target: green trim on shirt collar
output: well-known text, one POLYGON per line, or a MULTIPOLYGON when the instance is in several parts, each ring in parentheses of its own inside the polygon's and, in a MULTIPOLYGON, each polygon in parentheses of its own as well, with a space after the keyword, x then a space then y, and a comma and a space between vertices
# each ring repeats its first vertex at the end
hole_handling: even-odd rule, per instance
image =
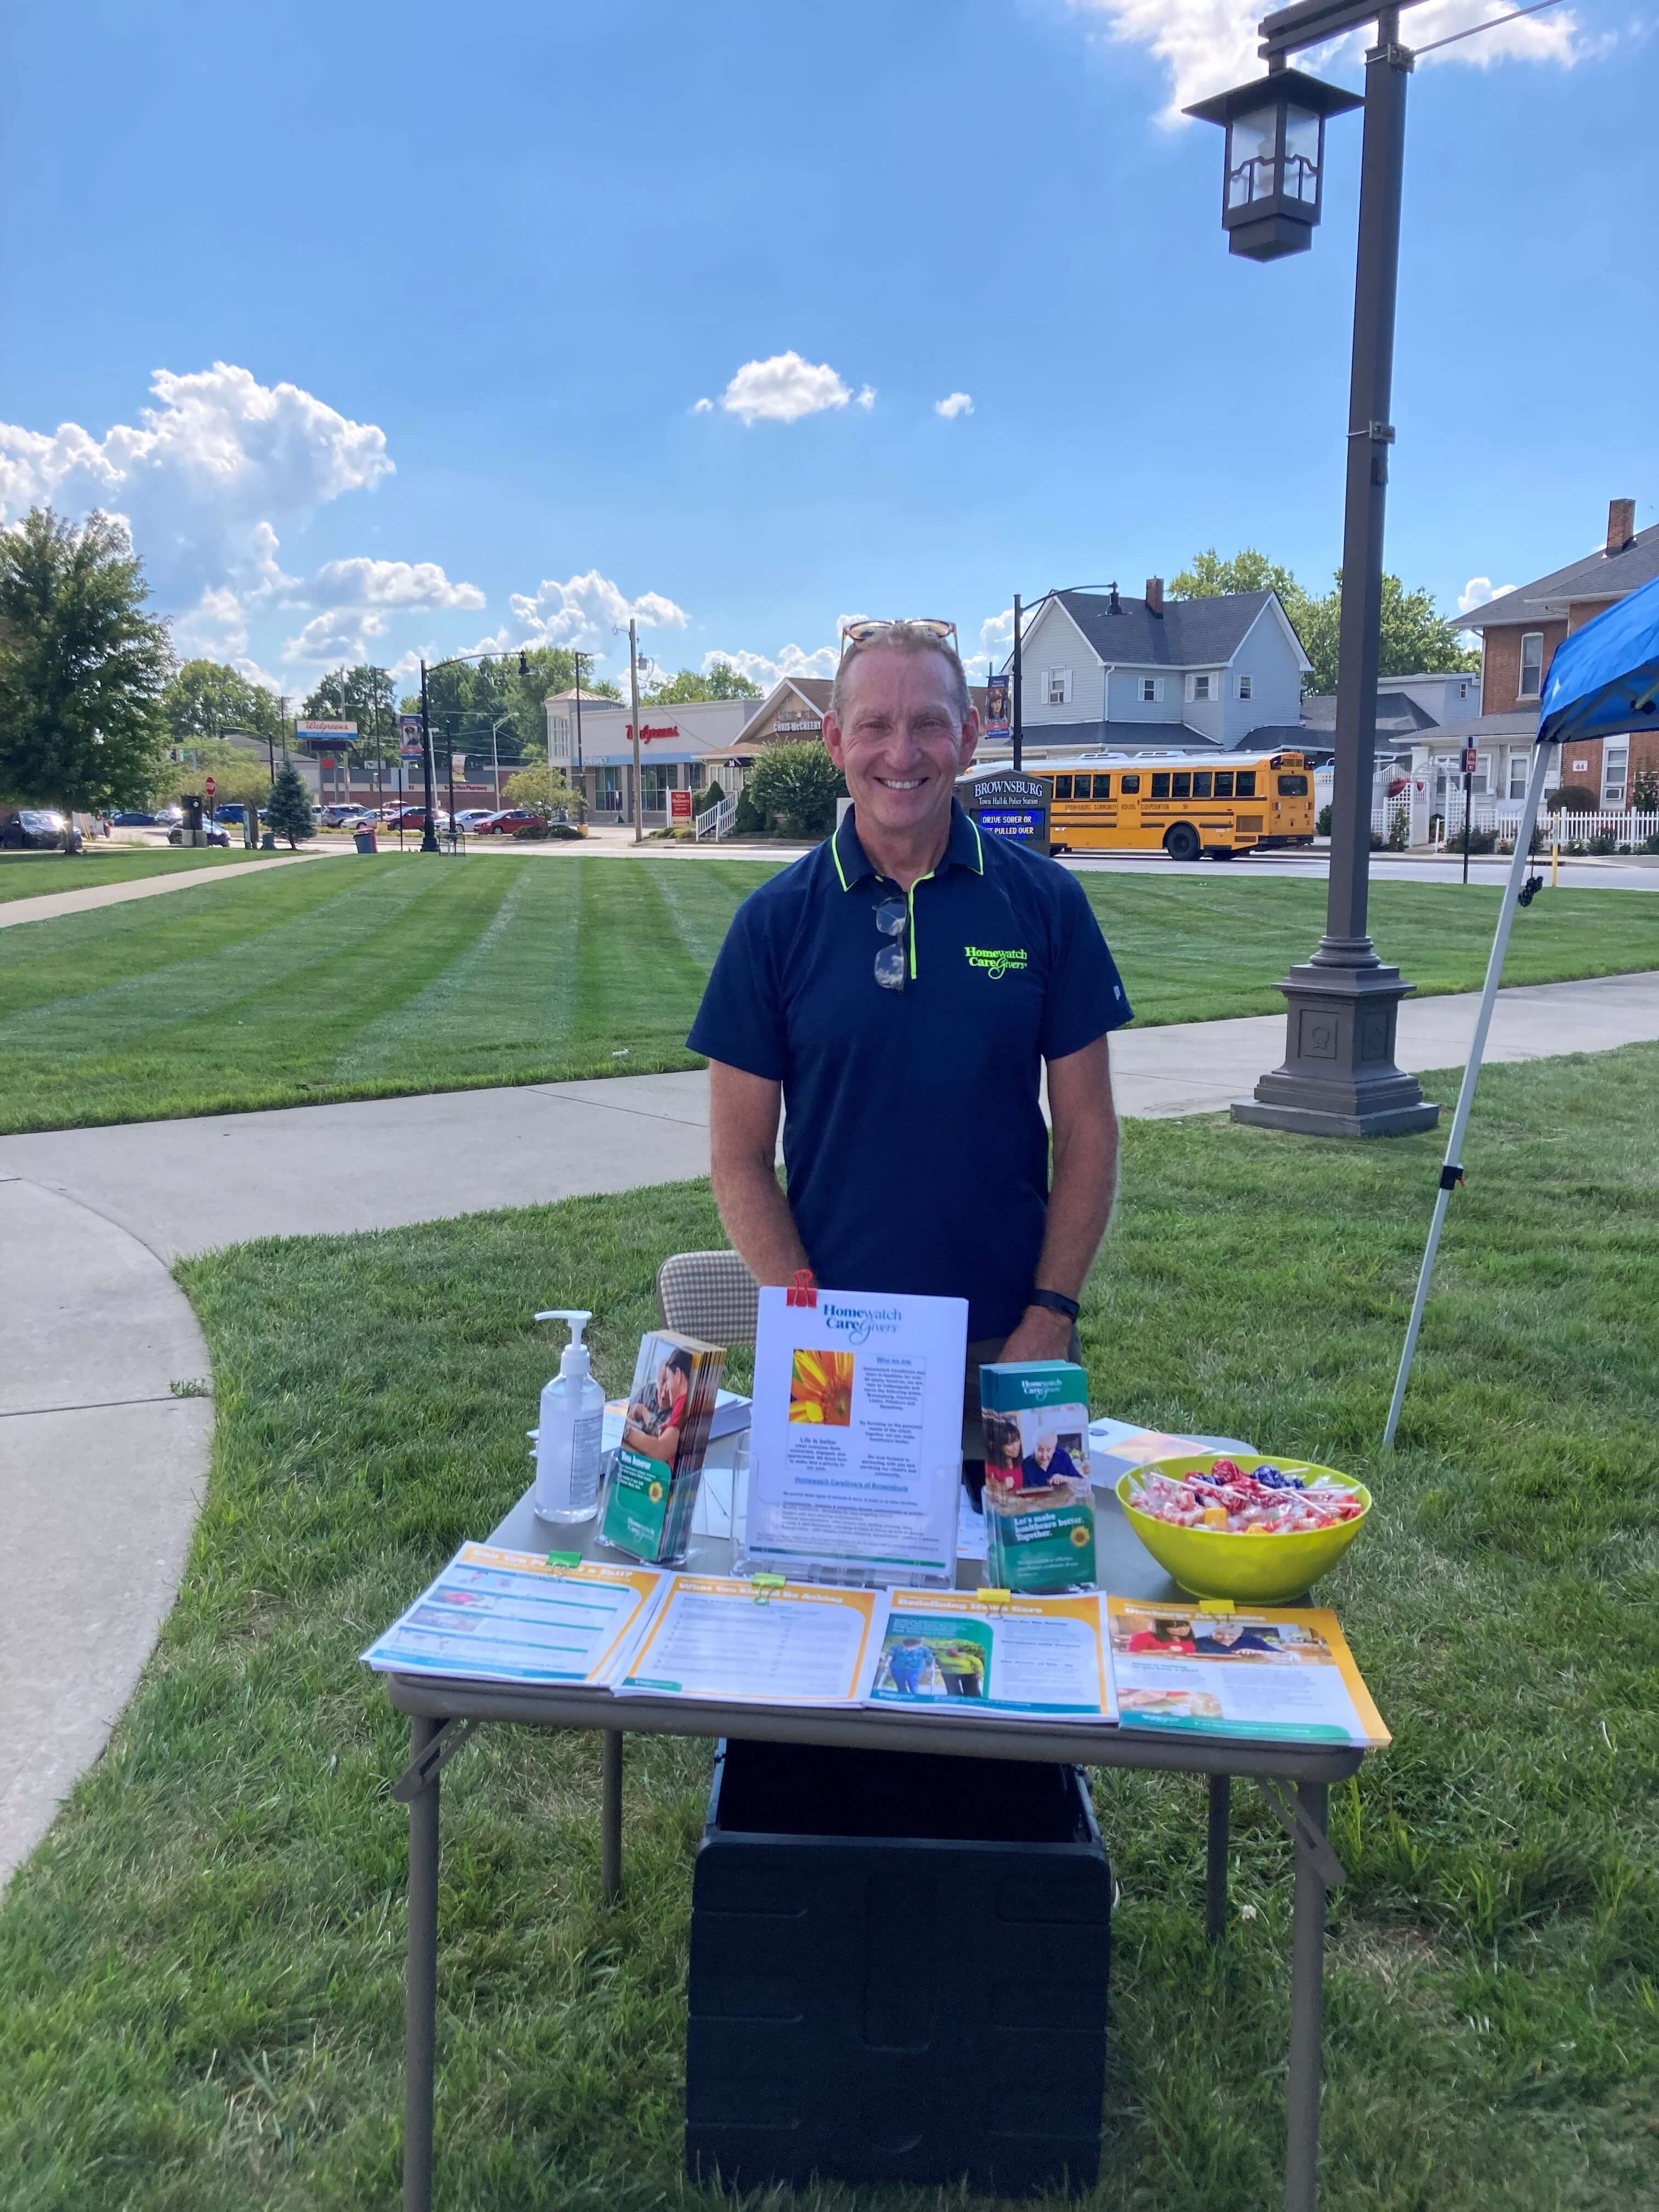
MULTIPOLYGON (((846 892, 865 878, 877 872, 859 840, 855 826, 855 808, 850 808, 829 842, 842 889, 846 892), (845 856, 842 850, 843 833, 848 842, 845 856)), ((977 823, 953 799, 951 831, 939 868, 954 865, 963 866, 982 877, 984 872, 982 841, 977 823)))

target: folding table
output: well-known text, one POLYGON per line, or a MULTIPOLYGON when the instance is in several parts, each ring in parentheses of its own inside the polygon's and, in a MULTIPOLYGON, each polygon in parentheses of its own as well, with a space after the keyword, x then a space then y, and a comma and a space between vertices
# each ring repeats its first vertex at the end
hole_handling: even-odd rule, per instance
MULTIPOLYGON (((441 1770, 477 1726, 488 1722, 603 1731, 602 1880, 607 1903, 621 1893, 622 1733, 756 1739, 1206 1775, 1209 1778, 1206 1896, 1206 1933, 1217 1941, 1226 1920, 1231 1778, 1252 1779, 1294 1843, 1294 1893, 1288 2074, 1285 2200, 1287 2212, 1312 2212, 1316 2203, 1326 1893, 1344 1875, 1325 1835, 1328 1786, 1356 1773, 1364 1755, 1360 1747, 1262 1742, 1137 1729, 861 1709, 759 1707, 670 1696, 615 1696, 601 1690, 519 1686, 392 1674, 386 1678, 392 1705, 411 1716, 411 1758, 392 1794, 410 1808, 410 1840, 404 2212, 429 2212, 432 2206, 441 1770)), ((1152 1601, 1182 1601, 1182 1595, 1138 1541, 1111 1492, 1096 1492, 1099 1586, 1116 1595, 1152 1601)), ((571 1530, 537 1521, 529 1490, 487 1539, 495 1547, 534 1552, 575 1548, 598 1557, 597 1521, 571 1530)), ((732 1542, 700 1513, 687 1565, 702 1574, 730 1571, 732 1542)), ((964 1561, 957 1580, 966 1589, 983 1580, 977 1561, 964 1561)))

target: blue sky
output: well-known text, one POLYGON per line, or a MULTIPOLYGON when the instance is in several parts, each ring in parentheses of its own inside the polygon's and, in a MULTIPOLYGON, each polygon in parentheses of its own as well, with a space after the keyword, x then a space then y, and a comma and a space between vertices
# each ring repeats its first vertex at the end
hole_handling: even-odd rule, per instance
MULTIPOLYGON (((1224 0, 844 0, 840 7, 614 0, 606 7, 290 0, 280 9, 12 0, 5 33, 0 493, 11 516, 40 497, 127 514, 182 647, 235 659, 293 693, 332 662, 549 638, 617 657, 611 624, 638 611, 647 647, 669 668, 727 653, 757 672, 823 666, 844 614, 945 613, 975 652, 1015 590, 1173 574, 1199 547, 1255 544, 1317 586, 1338 561, 1359 124, 1333 125, 1323 223, 1311 253, 1266 268, 1228 257, 1218 223, 1220 134, 1168 118, 1173 105, 1254 74, 1254 7, 1224 0)), ((1650 247, 1659 207, 1659 35, 1640 11, 1580 0, 1425 59, 1411 82, 1389 563, 1454 611, 1474 578, 1512 585, 1599 544, 1609 495, 1634 495, 1640 526, 1659 519, 1659 264, 1650 247)), ((1414 44, 1502 11, 1506 0, 1427 0, 1404 18, 1414 44)), ((1357 84, 1357 41, 1319 65, 1357 84)))

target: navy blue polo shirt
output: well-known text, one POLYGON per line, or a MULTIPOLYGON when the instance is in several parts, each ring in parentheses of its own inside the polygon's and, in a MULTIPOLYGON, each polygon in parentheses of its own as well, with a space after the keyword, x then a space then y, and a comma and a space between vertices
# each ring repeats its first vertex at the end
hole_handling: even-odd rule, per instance
POLYGON ((986 834, 956 805, 945 857, 910 892, 907 976, 902 992, 876 981, 875 956, 892 941, 876 928, 875 907, 904 894, 867 860, 850 809, 836 835, 750 895, 735 914, 688 1040, 690 1049, 784 1086, 785 1157, 790 1206, 818 1281, 835 1289, 966 1297, 970 1341, 1006 1335, 1017 1325, 1034 1285, 1046 1214, 1049 1142, 1039 1102, 1040 1062, 1066 1057, 1133 1018, 1127 994, 1081 884, 1067 871, 1017 842, 986 834))

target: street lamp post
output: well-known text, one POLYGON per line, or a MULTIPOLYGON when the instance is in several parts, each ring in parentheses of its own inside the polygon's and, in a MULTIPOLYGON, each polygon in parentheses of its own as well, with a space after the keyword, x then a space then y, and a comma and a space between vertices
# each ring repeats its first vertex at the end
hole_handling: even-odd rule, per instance
POLYGON ((1389 413, 1403 163, 1406 84, 1414 58, 1398 40, 1399 8, 1366 0, 1303 0, 1261 22, 1267 76, 1187 111, 1228 131, 1223 217, 1231 251, 1261 260, 1305 249, 1320 212, 1324 118, 1355 104, 1352 97, 1286 67, 1288 55, 1375 19, 1378 35, 1366 58, 1346 477, 1333 818, 1326 929, 1316 950, 1279 985, 1288 1004, 1285 1059, 1231 1109, 1237 1121, 1302 1133, 1340 1136, 1392 1135, 1434 1127, 1439 1109, 1395 1060, 1399 1001, 1413 988, 1376 956, 1367 924, 1388 450, 1395 440, 1389 413))
POLYGON ((584 818, 586 799, 581 712, 581 661, 594 657, 592 653, 573 649, 572 654, 574 670, 576 765, 576 788, 579 824, 584 818))
MULTIPOLYGON (((421 697, 422 754, 424 791, 424 823, 420 849, 422 853, 441 851, 434 825, 434 760, 431 738, 427 661, 421 659, 421 697)), ((472 653, 450 656, 432 665, 433 673, 441 668, 495 657, 491 647, 472 653)), ((449 742, 449 789, 452 836, 453 833, 453 728, 449 742)), ((520 676, 530 674, 527 650, 521 647, 518 654, 520 676)))

